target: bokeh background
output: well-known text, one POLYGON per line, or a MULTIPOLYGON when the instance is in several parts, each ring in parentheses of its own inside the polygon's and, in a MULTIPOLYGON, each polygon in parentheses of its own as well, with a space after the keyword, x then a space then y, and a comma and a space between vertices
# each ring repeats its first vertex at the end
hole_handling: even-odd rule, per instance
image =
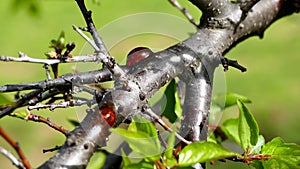
MULTIPOLYGON (((299 75, 300 51, 300 16, 294 15, 282 19, 274 23, 266 32, 262 40, 257 37, 253 37, 243 42, 229 52, 226 56, 233 59, 238 59, 240 63, 249 69, 245 74, 233 69, 225 73, 227 91, 234 92, 249 97, 253 103, 248 105, 257 120, 260 127, 260 132, 269 140, 274 137, 279 136, 288 142, 295 142, 300 144, 299 124, 300 94, 300 79, 299 75)), ((0 55, 18 56, 18 51, 22 51, 32 57, 45 58, 44 53, 50 50, 48 46, 51 39, 56 39, 61 31, 65 31, 67 41, 72 41, 76 43, 74 55, 82 53, 85 42, 77 33, 73 31, 71 25, 84 26, 84 21, 74 0, 42 0, 38 1, 32 0, 0 0, 0 19, 1 23, 0 30, 0 55)), ((9 117, 0 119, 0 124, 13 138, 19 142, 32 166, 36 167, 54 154, 52 153, 42 154, 42 149, 52 148, 63 143, 65 137, 45 125, 32 122, 27 122, 9 117)), ((91 0, 87 0, 88 8, 92 10, 96 27, 100 28, 123 16, 146 12, 159 12, 173 15, 185 19, 182 14, 165 0, 101 0, 99 5, 94 4, 91 0)), ((20 83, 43 80, 45 79, 45 72, 41 65, 25 63, 6 63, 0 62, 0 85, 11 83, 20 83)), ((124 62, 124 56, 133 48, 140 44, 142 46, 151 43, 154 49, 162 49, 176 43, 179 39, 164 38, 147 35, 143 37, 136 36, 126 43, 111 49, 120 62, 124 62)), ((51 112, 47 110, 39 111, 33 113, 48 117, 54 122, 70 130, 74 127, 65 119, 77 119, 76 110, 72 109, 51 112)), ((175 30, 182 34, 181 41, 191 33, 190 27, 168 27, 168 23, 157 18, 156 25, 165 28, 175 30)), ((201 14, 189 3, 184 0, 179 0, 198 21, 201 14)), ((234 107, 225 111, 222 118, 224 120, 238 115, 238 109, 234 107)), ((217 164, 207 168, 240 168, 245 165, 229 163, 225 164, 217 164)), ((6 158, 0 155, 0 168, 14 168, 6 158)), ((60 74, 72 72, 72 64, 60 65, 60 74)), ((146 24, 142 23, 118 27, 115 31, 121 31, 128 26, 135 27, 143 30, 146 24)), ((14 151, 0 138, 0 145, 14 151)), ((13 94, 5 94, 8 98, 12 98, 13 94)), ((23 111, 26 109, 18 109, 17 111, 23 111)))

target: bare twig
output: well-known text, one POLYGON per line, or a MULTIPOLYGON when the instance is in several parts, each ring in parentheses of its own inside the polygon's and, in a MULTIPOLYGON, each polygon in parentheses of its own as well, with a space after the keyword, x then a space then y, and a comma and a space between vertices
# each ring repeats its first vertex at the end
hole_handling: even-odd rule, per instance
POLYGON ((126 75, 126 74, 124 71, 115 60, 112 56, 110 56, 100 36, 97 31, 92 19, 91 13, 92 12, 87 10, 84 0, 76 0, 77 3, 83 15, 85 20, 88 27, 88 30, 92 36, 95 43, 99 50, 96 50, 96 56, 98 56, 100 60, 112 73, 114 75, 119 78, 123 79, 125 81, 127 80, 126 75))
POLYGON ((73 29, 79 34, 93 47, 95 51, 100 51, 100 50, 96 44, 93 42, 95 41, 93 41, 82 32, 81 29, 79 29, 76 25, 72 25, 73 29))
POLYGON ((83 62, 96 62, 97 60, 97 59, 96 55, 78 56, 69 57, 63 60, 61 59, 42 59, 32 58, 21 52, 19 52, 19 58, 17 58, 9 56, 0 56, 0 61, 13 62, 18 62, 33 63, 51 65, 61 63, 66 63, 83 62))
MULTIPOLYGON (((168 126, 162 119, 149 108, 146 108, 145 111, 147 113, 152 117, 166 130, 172 133, 173 131, 173 129, 168 126)), ((175 135, 178 139, 186 144, 190 144, 191 142, 183 138, 182 136, 175 132, 175 135)))
POLYGON ((49 80, 22 84, 14 84, 2 86, 0 86, 0 92, 5 92, 20 91, 34 89, 47 89, 55 87, 63 87, 65 88, 71 86, 73 82, 74 83, 80 82, 82 84, 87 84, 108 81, 112 80, 112 77, 110 72, 106 69, 101 69, 103 70, 99 70, 93 71, 74 74, 66 74, 56 79, 49 80))
POLYGON ((52 111, 56 109, 57 108, 66 108, 70 107, 79 106, 86 104, 87 104, 88 101, 85 101, 76 99, 76 100, 64 102, 62 102, 55 104, 39 104, 32 106, 28 106, 29 111, 30 110, 37 109, 45 109, 49 108, 50 111, 52 111))
POLYGON ((43 153, 52 152, 60 149, 62 146, 57 146, 57 145, 53 148, 47 149, 43 149, 43 153))
POLYGON ((25 169, 25 168, 22 162, 17 159, 14 155, 7 150, 1 147, 0 148, 0 153, 1 153, 9 159, 13 164, 14 165, 18 168, 21 169, 25 169))
POLYGON ((25 156, 18 143, 13 140, 2 128, 1 126, 0 129, 0 135, 15 149, 21 160, 23 164, 26 169, 30 169, 31 167, 25 156))
POLYGON ((198 28, 199 25, 197 24, 191 15, 186 8, 182 7, 178 1, 176 0, 168 0, 172 5, 181 11, 184 15, 192 24, 198 28))
POLYGON ((61 126, 59 126, 50 121, 50 120, 48 117, 47 119, 40 116, 35 115, 29 112, 28 113, 24 120, 27 120, 36 122, 40 122, 46 124, 50 127, 60 132, 65 135, 67 135, 69 131, 65 129, 61 126))

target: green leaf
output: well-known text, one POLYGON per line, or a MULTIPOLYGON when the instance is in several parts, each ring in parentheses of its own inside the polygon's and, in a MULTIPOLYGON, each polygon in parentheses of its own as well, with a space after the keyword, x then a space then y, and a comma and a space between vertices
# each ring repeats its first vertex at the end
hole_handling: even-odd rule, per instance
POLYGON ((179 166, 189 166, 198 163, 206 162, 212 160, 225 159, 223 158, 231 157, 240 156, 239 154, 226 149, 220 145, 210 142, 196 142, 186 146, 179 154, 179 166))
POLYGON ((239 132, 239 136, 243 150, 246 151, 248 147, 249 148, 255 145, 256 145, 257 141, 258 141, 259 131, 258 125, 254 118, 252 114, 245 105, 244 103, 239 100, 237 102, 239 109, 239 132))
POLYGON ((141 161, 143 162, 127 165, 129 166, 124 166, 123 169, 153 169, 154 167, 154 165, 150 163, 148 163, 144 161, 141 161))
POLYGON ((137 153, 145 157, 150 157, 153 159, 159 159, 161 151, 161 149, 160 151, 161 146, 158 140, 158 137, 155 137, 151 136, 147 133, 140 131, 131 131, 119 128, 111 128, 110 130, 117 133, 123 137, 125 141, 129 144, 130 148, 137 153))
POLYGON ((88 164, 87 169, 95 169, 102 168, 103 164, 104 165, 106 157, 104 153, 100 152, 98 152, 94 154, 91 159, 89 163, 88 164))
POLYGON ((123 166, 127 166, 131 164, 131 161, 130 160, 124 151, 122 147, 121 151, 122 161, 123 166))
POLYGON ((130 125, 128 129, 130 131, 139 131, 149 134, 149 136, 154 137, 158 136, 157 130, 156 129, 153 124, 149 121, 139 116, 135 116, 133 117, 133 121, 130 125))
POLYGON ((282 139, 277 137, 272 140, 263 146, 262 150, 262 154, 265 155, 269 155, 272 157, 271 158, 263 163, 266 169, 267 168, 275 168, 273 167, 282 168, 300 168, 300 146, 294 143, 285 143, 282 139))
POLYGON ((165 151, 165 156, 169 159, 171 159, 173 156, 173 150, 175 142, 175 132, 173 131, 169 136, 167 142, 168 146, 166 152, 165 151))
POLYGON ((16 117, 22 119, 26 119, 27 115, 28 117, 28 112, 14 112, 10 114, 12 115, 10 116, 16 117))
POLYGON ((237 104, 237 100, 239 100, 243 102, 244 103, 251 103, 251 100, 248 98, 244 96, 234 93, 227 93, 223 94, 220 94, 213 98, 212 103, 215 105, 217 105, 223 109, 230 107, 237 104), (224 102, 225 100, 225 104, 224 102))
POLYGON ((250 154, 260 154, 261 152, 262 147, 265 143, 265 140, 263 136, 261 135, 259 135, 257 143, 255 146, 250 148, 249 153, 250 154))
POLYGON ((263 161, 256 160, 250 163, 250 165, 256 169, 264 169, 263 162, 263 161))
POLYGON ((223 132, 227 135, 226 136, 234 141, 238 144, 240 145, 241 144, 240 141, 238 127, 239 123, 239 119, 237 118, 232 118, 227 120, 223 123, 222 128, 223 132))
POLYGON ((65 48, 66 44, 65 35, 64 31, 61 31, 61 32, 56 42, 57 42, 57 45, 59 45, 64 48, 65 48))
POLYGON ((171 123, 174 123, 178 117, 177 116, 175 112, 175 106, 176 100, 175 96, 176 88, 176 83, 174 79, 172 80, 171 80, 166 89, 164 93, 166 97, 166 105, 163 111, 162 115, 166 117, 171 123))
POLYGON ((75 127, 79 126, 80 124, 80 122, 76 120, 72 119, 67 119, 69 123, 70 123, 75 127))

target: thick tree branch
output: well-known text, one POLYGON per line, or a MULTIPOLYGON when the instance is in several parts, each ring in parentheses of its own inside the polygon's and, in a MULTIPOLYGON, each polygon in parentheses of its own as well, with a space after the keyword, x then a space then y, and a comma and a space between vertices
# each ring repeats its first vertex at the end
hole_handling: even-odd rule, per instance
MULTIPOLYGON (((178 76, 189 85, 186 91, 186 95, 184 109, 184 118, 183 132, 186 128, 188 132, 188 138, 194 141, 205 140, 207 136, 207 129, 214 69, 219 65, 222 57, 227 52, 236 44, 249 37, 255 35, 261 35, 269 25, 277 19, 296 11, 294 3, 299 4, 297 0, 290 1, 282 0, 266 0, 258 2, 248 13, 247 17, 241 22, 235 31, 236 26, 240 19, 243 12, 238 5, 226 0, 189 0, 194 4, 203 12, 199 30, 184 41, 157 53, 153 53, 145 59, 132 65, 123 75, 116 73, 115 88, 105 94, 103 98, 98 104, 98 108, 89 111, 79 127, 74 130, 67 136, 67 140, 57 154, 39 168, 84 168, 97 148, 105 145, 109 133, 108 128, 110 127, 104 119, 101 109, 107 107, 114 111, 116 117, 113 126, 117 126, 134 115, 143 113, 143 108, 147 103, 148 99, 159 89, 172 79, 178 76), (193 113, 198 117, 191 119, 193 113), (126 76, 126 79, 119 77, 126 76), (191 122, 191 126, 186 124, 191 122)), ((79 5, 94 39, 95 43, 101 46, 102 41, 98 39, 97 34, 93 34, 96 30, 90 17, 91 13, 87 11, 82 0, 76 0, 79 5)), ((115 64, 109 65, 111 71, 115 64)), ((113 63, 114 60, 108 60, 113 63)), ((43 91, 39 89, 35 91, 43 91)), ((21 105, 24 105, 24 100, 21 105)))
POLYGON ((0 86, 0 92, 7 92, 20 91, 34 89, 47 89, 56 87, 60 87, 68 85, 72 85, 76 83, 87 84, 103 82, 112 80, 112 76, 110 72, 106 69, 102 69, 102 70, 91 71, 89 72, 85 72, 73 74, 67 74, 60 77, 56 79, 48 80, 44 81, 34 82, 22 84, 14 84, 2 86, 0 86))

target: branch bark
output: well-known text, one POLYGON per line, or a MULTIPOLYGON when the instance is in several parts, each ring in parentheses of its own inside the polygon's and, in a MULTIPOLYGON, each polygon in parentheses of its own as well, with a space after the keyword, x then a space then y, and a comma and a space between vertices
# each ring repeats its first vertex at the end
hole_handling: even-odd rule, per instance
MULTIPOLYGON (((98 147, 104 146, 109 135, 109 125, 101 116, 101 108, 108 106, 113 109, 116 114, 116 119, 113 126, 117 126, 126 119, 130 119, 133 115, 140 114, 145 116, 143 108, 149 98, 160 88, 172 79, 177 76, 187 84, 186 94, 184 108, 184 118, 182 131, 189 133, 187 137, 192 141, 206 140, 207 134, 207 130, 213 81, 213 74, 216 67, 221 63, 221 59, 232 47, 251 36, 258 35, 262 37, 263 33, 268 26, 276 20, 282 17, 293 13, 299 11, 299 0, 263 0, 258 2, 249 12, 241 23, 240 20, 243 12, 239 5, 226 0, 189 0, 203 12, 199 28, 197 32, 184 41, 177 44, 162 51, 152 54, 145 59, 129 67, 126 73, 126 80, 116 77, 114 90, 107 92, 97 106, 93 110, 89 111, 79 127, 69 133, 66 141, 57 154, 49 160, 39 167, 42 168, 85 168, 90 158, 98 147)), ((97 35, 93 35, 95 43, 100 46, 102 45, 97 35)), ((92 23, 87 21, 92 18, 85 18, 88 25, 92 23)), ((87 9, 82 8, 83 13, 87 13, 87 9)), ((83 2, 83 0, 77 0, 77 2, 83 2)))

